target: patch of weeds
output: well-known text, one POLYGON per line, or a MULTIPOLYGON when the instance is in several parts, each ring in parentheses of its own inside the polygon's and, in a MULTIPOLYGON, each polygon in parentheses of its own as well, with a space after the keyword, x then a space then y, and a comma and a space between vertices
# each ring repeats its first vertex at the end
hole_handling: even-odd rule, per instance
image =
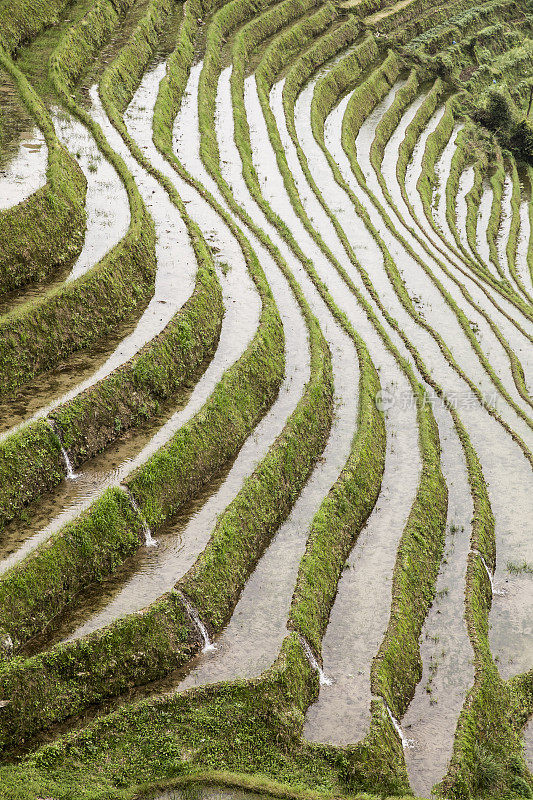
POLYGON ((533 565, 525 560, 521 562, 517 562, 507 561, 507 570, 510 574, 517 575, 524 574, 533 575, 533 565))

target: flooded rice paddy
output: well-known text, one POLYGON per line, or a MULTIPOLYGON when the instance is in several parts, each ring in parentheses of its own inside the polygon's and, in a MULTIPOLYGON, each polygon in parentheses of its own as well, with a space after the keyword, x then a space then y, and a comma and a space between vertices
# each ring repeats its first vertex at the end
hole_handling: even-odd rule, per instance
MULTIPOLYGON (((471 798, 509 796, 510 785, 533 791, 533 732, 531 703, 533 567, 533 355, 531 170, 510 151, 476 161, 470 121, 450 100, 455 84, 446 81, 434 104, 426 75, 417 72, 417 90, 407 94, 413 75, 380 41, 382 31, 393 49, 410 2, 351 4, 353 25, 324 6, 263 3, 259 9, 237 0, 219 7, 128 1, 83 69, 68 112, 47 84, 48 56, 89 9, 81 2, 18 56, 62 145, 77 161, 86 179, 84 247, 68 267, 1 297, 0 313, 6 326, 98 274, 102 261, 131 238, 136 259, 145 258, 138 221, 141 207, 155 230, 155 276, 143 308, 106 334, 81 347, 6 397, 0 406, 0 468, 23 499, 0 532, 0 597, 20 585, 19 631, 10 628, 11 608, 0 609, 0 741, 8 782, 31 766, 40 797, 56 798, 46 767, 50 743, 89 770, 98 797, 118 797, 122 787, 159 800, 251 800, 321 791, 337 797, 356 792, 459 798, 459 774, 471 798), (204 274, 219 288, 224 316, 209 355, 159 397, 155 375, 166 381, 168 365, 156 346, 174 333, 204 274), (70 558, 98 558, 80 520, 92 519, 106 490, 123 486, 140 539, 129 555, 111 551, 96 580, 70 594, 70 558), (52 413, 69 414, 81 398, 96 398, 91 422, 106 419, 105 391, 121 392, 125 367, 136 370, 139 392, 149 385, 155 399, 121 428, 132 396, 116 404, 116 429, 96 451, 71 449, 52 413), (25 441, 47 418, 61 471, 49 486, 33 485, 25 441), (114 75, 122 105, 110 115, 101 77, 125 46, 133 46, 143 68, 137 73, 128 59, 114 75), (363 434, 384 429, 382 469, 370 509, 364 480, 370 457, 363 434), (127 632, 125 680, 94 689, 111 662, 119 620, 127 632), (39 629, 30 599, 39 580, 67 598, 39 629), (251 399, 256 383, 276 367, 278 382, 258 412, 251 399), (198 475, 181 473, 172 460, 175 441, 198 463, 198 475), (62 688, 48 707, 33 689, 32 675, 48 689, 52 674, 62 688), (227 582, 236 588, 223 624, 212 625, 227 582), (251 537, 243 565, 225 553, 244 533, 251 537), (201 456, 226 438, 227 447, 213 471, 201 456), (192 487, 169 515, 160 509, 187 482, 192 487), (74 109, 79 101, 99 128, 90 129, 74 109), (102 155, 98 129, 122 166, 102 155), (179 609, 156 620, 162 597, 179 609), (182 589, 184 576, 199 588, 193 602, 182 589), (230 507, 240 516, 219 538, 230 507), (482 702, 494 703, 495 722, 479 711, 482 702), (301 413, 309 436, 293 435, 301 413), (63 562, 47 564, 60 541, 63 562), (216 394, 230 374, 232 391, 216 394), (198 437, 180 437, 195 422, 198 437), (330 418, 320 409, 331 392, 330 418), (330 544, 316 548, 317 529, 330 544), (118 725, 124 739, 106 739, 118 725), (436 563, 421 567, 428 552, 436 563)), ((48 141, 7 74, 0 73, 0 214, 16 209, 50 180, 48 141)), ((192 316, 178 329, 185 348, 206 320, 192 316)), ((31 454, 39 466, 50 445, 39 440, 31 454)), ((111 532, 117 520, 105 518, 100 527, 111 532)))

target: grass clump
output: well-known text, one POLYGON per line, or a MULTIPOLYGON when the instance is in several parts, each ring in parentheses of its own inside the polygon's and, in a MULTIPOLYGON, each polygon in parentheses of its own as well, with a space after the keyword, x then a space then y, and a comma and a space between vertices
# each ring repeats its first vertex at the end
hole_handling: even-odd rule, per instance
POLYGON ((528 118, 521 112, 513 101, 508 88, 500 85, 495 87, 491 86, 477 98, 471 113, 472 117, 475 121, 495 134, 500 142, 502 147, 510 151, 520 160, 533 164, 533 126, 528 118))

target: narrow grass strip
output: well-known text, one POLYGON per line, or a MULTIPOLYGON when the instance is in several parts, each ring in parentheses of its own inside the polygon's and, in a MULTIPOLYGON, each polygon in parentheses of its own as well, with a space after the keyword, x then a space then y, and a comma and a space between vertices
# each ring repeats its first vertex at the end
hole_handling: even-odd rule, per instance
MULTIPOLYGON (((188 217, 183 204, 171 182, 163 178, 163 185, 185 220, 198 265, 195 289, 191 297, 156 339, 144 346, 138 354, 108 376, 50 414, 75 467, 102 450, 123 433, 156 413, 162 402, 195 378, 213 354, 219 336, 223 313, 221 290, 213 266, 211 254, 199 230, 188 217)), ((2 499, 0 506, 0 522, 5 524, 45 491, 54 487, 62 478, 59 443, 46 422, 39 421, 23 428, 0 444, 2 499), (27 449, 30 442, 34 453, 27 449)), ((157 30, 162 28, 170 10, 169 0, 154 4, 114 63, 103 75, 103 92, 109 114, 116 120, 120 117, 116 103, 125 106, 133 93, 137 81, 126 68, 133 63, 135 75, 139 75, 157 44, 157 30)))
MULTIPOLYGON (((417 72, 413 69, 406 83, 398 92, 393 103, 376 127, 375 137, 370 149, 370 160, 384 196, 398 218, 416 240, 443 271, 447 278, 453 281, 467 302, 487 323, 505 351, 510 363, 512 376, 517 390, 524 401, 531 406, 531 400, 526 386, 522 365, 506 339, 492 319, 474 300, 464 285, 432 251, 425 241, 400 213, 394 201, 381 171, 385 148, 406 107, 415 97, 419 90, 419 80, 417 72)), ((533 428, 533 422, 526 412, 514 401, 493 368, 481 347, 470 322, 464 311, 455 301, 452 296, 425 261, 410 247, 409 252, 433 283, 446 303, 454 314, 483 368, 497 390, 515 412, 529 427, 533 428)), ((452 163, 451 173, 457 176, 451 196, 450 207, 455 208, 455 198, 458 189, 459 177, 464 167, 452 163)), ((458 244, 461 244, 456 224, 455 213, 453 224, 458 244)), ((458 145, 453 158, 465 151, 458 145)), ((450 184, 448 180, 447 192, 450 184)))
MULTIPOLYGON (((431 210, 432 206, 434 188, 437 182, 435 166, 453 132, 455 121, 454 110, 458 100, 457 95, 453 95, 446 101, 444 113, 436 128, 430 135, 427 140, 422 163, 422 168, 416 187, 420 195, 426 217, 431 227, 446 247, 459 259, 463 261, 463 253, 450 242, 446 240, 442 232, 436 224, 431 210)), ((504 281, 496 279, 487 269, 482 267, 472 258, 467 264, 479 279, 487 284, 505 299, 514 305, 529 321, 533 320, 533 316, 530 306, 504 281)))
POLYGON ((511 158, 509 163, 512 182, 511 210, 512 216, 510 230, 506 248, 506 254, 509 271, 513 280, 521 292, 531 304, 533 302, 532 297, 523 282, 517 270, 516 264, 518 240, 520 228, 520 214, 521 194, 520 181, 518 173, 517 164, 515 158, 511 158))
MULTIPOLYGON (((366 82, 355 90, 347 106, 342 128, 342 143, 352 170, 359 183, 380 214, 387 228, 398 240, 415 260, 423 267, 423 262, 402 235, 397 232, 389 216, 368 186, 358 163, 355 147, 355 138, 366 113, 363 109, 373 108, 390 89, 399 72, 400 66, 396 55, 391 51, 381 68, 371 75, 366 82)), ((465 382, 479 403, 506 431, 518 445, 529 462, 533 465, 533 455, 527 445, 495 408, 487 403, 479 388, 456 362, 450 350, 440 335, 416 309, 407 291, 405 284, 393 259, 388 257, 384 261, 389 280, 398 298, 411 318, 432 336, 446 360, 454 370, 465 382)), ((469 327, 467 320, 463 319, 464 325, 469 327)), ((471 337, 476 338, 470 329, 471 337)), ((523 411, 520 416, 525 416, 523 411)))
MULTIPOLYGON (((277 394, 284 370, 284 342, 282 325, 270 291, 262 279, 258 281, 263 307, 258 331, 243 355, 225 374, 202 409, 178 431, 174 438, 131 476, 127 482, 151 527, 158 526, 171 516, 238 451, 254 426, 269 408, 277 394)), ((107 505, 122 507, 124 494, 119 488, 108 490, 80 520, 64 528, 49 542, 7 572, 0 584, 4 615, 1 624, 11 632, 14 642, 20 644, 42 629, 88 583, 110 572, 139 546, 137 525, 131 528, 129 515, 121 515, 114 534, 112 529, 105 533, 107 505), (89 536, 98 541, 98 547, 84 553, 84 541, 89 536), (109 557, 122 542, 119 537, 127 538, 127 546, 121 547, 119 559, 109 557), (40 594, 41 582, 47 586, 46 600, 40 594), (25 601, 13 602, 17 594, 25 601), (65 561, 69 564, 68 578, 65 568, 65 561)), ((331 389, 325 396, 331 398, 331 389)))
MULTIPOLYGON (((487 652, 480 651, 479 640, 485 630, 488 634, 488 611, 491 603, 487 599, 486 573, 480 559, 474 560, 470 557, 469 570, 474 572, 467 580, 467 615, 470 636, 478 664, 478 679, 471 696, 478 698, 482 695, 486 699, 488 692, 494 705, 493 727, 501 731, 501 738, 497 739, 500 757, 508 746, 516 754, 516 738, 510 729, 507 720, 508 708, 502 700, 502 682, 489 664, 487 652), (480 607, 478 598, 481 592, 485 599, 484 604, 480 607)), ((476 454, 472 447, 467 433, 452 403, 448 401, 444 392, 431 376, 419 355, 387 312, 382 308, 384 315, 396 329, 411 353, 419 370, 428 384, 445 403, 452 417, 465 454, 471 491, 474 502, 474 515, 472 525, 472 549, 477 549, 489 563, 494 563, 494 524, 486 486, 476 454)), ((314 130, 318 140, 327 156, 338 182, 349 192, 349 188, 343 180, 337 167, 323 145, 323 132, 317 126, 314 130)), ((464 727, 470 743, 474 737, 470 738, 468 716, 464 727)), ((524 770, 523 761, 514 759, 520 772, 524 770)), ((373 665, 373 670, 382 664, 378 658, 373 665)), ((361 770, 356 768, 355 773, 359 781, 361 770)), ((364 758, 368 757, 368 750, 363 748, 364 758)), ((370 736, 376 737, 376 731, 371 731, 370 736)), ((389 680, 389 687, 395 685, 389 680)), ((377 742, 381 738, 377 732, 377 742)), ((449 791, 445 786, 444 793, 449 791)), ((377 294, 374 300, 378 302, 377 294)))
POLYGON ((67 5, 68 0, 11 0, 0 3, 0 47, 8 53, 13 56, 22 44, 32 40, 45 28, 53 24, 67 5))
MULTIPOLYGON (((331 372, 329 360, 324 362, 315 350, 315 362, 311 365, 315 379, 268 454, 221 517, 206 549, 193 569, 176 587, 194 600, 199 594, 198 609, 216 631, 228 619, 247 576, 265 548, 272 534, 287 515, 314 462, 315 453, 323 448, 331 420, 331 389, 325 395, 322 386, 325 380, 331 386, 331 374, 322 376, 321 363, 331 372), (221 564, 216 565, 212 584, 208 578, 215 553, 221 553, 221 540, 224 544, 226 569, 230 573, 223 596, 218 596, 211 615, 208 597, 220 591, 221 564), (304 443, 302 447, 295 448, 296 441, 304 443)), ((104 632, 98 632, 79 641, 63 645, 20 665, 14 664, 5 675, 3 693, 13 698, 6 743, 38 729, 40 722, 39 709, 46 704, 48 721, 57 721, 72 713, 77 713, 89 703, 115 694, 124 689, 124 678, 115 678, 102 662, 105 648, 112 641, 122 642, 127 635, 130 639, 125 658, 128 664, 140 648, 139 663, 133 671, 133 683, 139 683, 159 677, 178 664, 185 663, 198 648, 191 645, 190 636, 176 642, 176 593, 172 592, 142 613, 137 624, 136 616, 117 622, 104 632), (83 681, 72 680, 72 669, 65 680, 62 669, 64 663, 80 665, 83 681), (40 676, 38 693, 28 689, 24 677, 30 670, 40 676), (158 620, 157 636, 152 635, 154 618, 158 620), (102 681, 102 669, 107 679, 102 681)), ((171 139, 171 115, 167 120, 166 136, 171 139)), ((256 263, 256 280, 262 274, 256 263)), ((159 123, 160 119, 157 111, 154 122, 159 123)), ((168 107, 162 102, 158 109, 168 107)))
MULTIPOLYGON (((386 320, 400 336, 412 355, 416 365, 426 382, 444 402, 451 415, 465 454, 470 486, 474 504, 474 515, 472 523, 472 547, 478 549, 489 563, 493 563, 495 543, 494 536, 494 524, 486 486, 476 454, 472 447, 467 433, 453 404, 448 401, 442 389, 434 380, 417 352, 396 322, 383 306, 367 274, 357 262, 344 233, 337 220, 324 201, 311 175, 305 156, 299 144, 294 125, 294 100, 299 87, 305 82, 306 72, 303 64, 297 61, 287 79, 284 95, 284 103, 288 127, 299 156, 301 165, 319 201, 333 223, 351 261, 358 269, 365 284, 386 320)), ((398 764, 392 774, 401 779, 401 762, 387 732, 387 721, 383 706, 376 701, 372 702, 372 718, 371 729, 364 741, 350 749, 347 759, 346 778, 350 787, 363 787, 376 791, 375 773, 379 768, 383 769, 383 764, 398 764)), ((349 195, 350 190, 324 144, 322 127, 316 122, 324 117, 317 112, 313 118, 315 135, 327 158, 335 178, 349 195)), ((334 39, 330 43, 330 48, 326 49, 327 36, 320 46, 325 58, 333 54, 335 47, 334 39)), ((469 587, 467 615, 471 618, 477 607, 469 587)), ((377 320, 377 331, 390 348, 395 348, 377 320)), ((476 570, 476 579, 484 592, 487 586, 480 581, 485 579, 482 572, 476 570)), ((488 608, 482 611, 480 624, 488 625, 488 608)), ((373 314, 366 301, 360 298, 368 317, 372 320, 373 314)), ((347 275, 343 275, 356 297, 359 292, 347 275)), ((469 630, 472 640, 477 636, 475 625, 469 624, 469 630)), ((359 213, 364 216, 364 209, 358 206, 356 199, 352 194, 352 199, 359 213)), ((398 353, 397 359, 401 364, 401 357, 398 353)))
MULTIPOLYGON (((403 639, 390 624, 390 639, 383 650, 391 648, 391 642, 401 648, 411 641, 404 625, 411 618, 410 633, 416 643, 414 647, 418 661, 413 671, 420 672, 418 640, 425 615, 432 599, 442 551, 447 502, 447 491, 440 467, 440 448, 437 429, 431 409, 426 405, 424 393, 411 372, 413 389, 417 402, 421 454, 424 466, 423 475, 411 514, 406 527, 397 564, 401 564, 409 550, 415 550, 421 564, 421 569, 412 585, 417 587, 411 593, 407 592, 405 578, 397 593, 392 616, 403 620, 403 639), (422 544, 416 541, 423 530, 422 544), (421 601, 425 593, 427 602, 421 601), (418 619, 417 608, 422 618, 418 619), (419 558, 423 552, 426 558, 419 558)), ((304 265, 332 312, 336 316, 333 302, 287 227, 272 211, 261 194, 252 165, 251 148, 242 97, 242 79, 237 76, 244 71, 239 64, 239 46, 247 31, 246 27, 237 35, 233 56, 232 91, 236 129, 236 141, 239 148, 249 189, 269 219, 280 231, 295 254, 304 265)), ((301 218, 305 218, 286 160, 268 101, 268 89, 272 75, 262 86, 263 74, 261 64, 256 77, 268 128, 286 186, 301 218)), ((315 642, 321 622, 305 618, 305 611, 298 615, 300 604, 298 600, 294 610, 300 624, 306 621, 315 642)), ((413 683, 412 675, 406 675, 407 690, 413 692, 420 674, 413 683)), ((308 550, 304 569, 309 572, 315 559, 308 550)), ((396 708, 400 701, 396 695, 392 701, 388 692, 385 696, 390 708, 396 708)), ((308 612, 312 609, 309 595, 300 607, 308 612)), ((382 720, 382 707, 378 710, 379 703, 375 712, 382 720)), ((373 693, 382 695, 383 685, 373 693)), ((401 781, 403 769, 401 763, 398 768, 401 781)), ((380 677, 387 671, 377 669, 380 677)), ((328 499, 325 509, 335 500, 328 499)), ((361 380, 366 373, 363 369, 361 380)))
POLYGON ((474 654, 475 682, 467 696, 457 724, 452 756, 446 775, 436 788, 441 793, 451 798, 466 798, 473 800, 485 792, 495 796, 522 794, 532 782, 524 758, 520 735, 520 726, 516 724, 517 696, 522 700, 528 695, 522 692, 523 686, 502 680, 490 651, 489 636, 489 615, 492 602, 492 592, 480 554, 493 569, 496 556, 494 522, 487 491, 476 454, 465 432, 461 440, 474 476, 474 513, 470 552, 468 558, 465 598, 467 627, 474 654))
MULTIPOLYGON (((54 366, 69 354, 92 343, 140 310, 147 302, 153 290, 156 265, 154 226, 135 185, 133 178, 124 162, 108 144, 100 128, 72 96, 76 81, 108 34, 119 24, 120 16, 107 0, 100 0, 96 7, 67 34, 50 59, 50 74, 56 90, 67 108, 81 120, 91 132, 103 154, 116 169, 127 190, 131 216, 130 226, 124 238, 94 267, 82 277, 50 293, 38 302, 17 310, 3 319, 0 325, 0 374, 2 378, 1 394, 7 394, 36 375, 54 366)), ((124 9, 130 0, 122 0, 124 9)))
POLYGON ((0 48, 0 64, 11 77, 16 85, 24 105, 43 134, 48 151, 48 159, 45 185, 21 203, 0 213, 0 295, 20 288, 31 281, 42 280, 62 265, 72 262, 79 254, 83 245, 86 217, 84 208, 86 189, 86 180, 76 161, 58 140, 52 121, 42 102, 25 77, 4 50, 0 48))
MULTIPOLYGON (((437 79, 425 98, 416 115, 406 130, 405 137, 400 146, 397 164, 397 177, 403 199, 416 225, 424 237, 426 234, 416 214, 405 187, 406 173, 416 142, 437 108, 445 90, 441 79, 437 79)), ((475 174, 474 186, 467 196, 467 236, 475 258, 477 247, 477 216, 484 176, 487 169, 487 154, 482 150, 479 154, 482 161, 476 161, 474 166, 475 174)), ((443 243, 436 239, 431 242, 441 256, 445 259, 461 274, 473 281, 495 309, 517 328, 524 337, 533 343, 533 338, 518 322, 495 299, 493 295, 483 283, 470 271, 458 261, 454 261, 443 247, 443 243)), ((464 292, 464 283, 459 280, 458 284, 461 291, 464 292)), ((512 365, 516 358, 511 350, 510 356, 512 365)), ((481 259, 476 258, 483 269, 481 259)), ((520 382, 518 373, 516 379, 520 382)))

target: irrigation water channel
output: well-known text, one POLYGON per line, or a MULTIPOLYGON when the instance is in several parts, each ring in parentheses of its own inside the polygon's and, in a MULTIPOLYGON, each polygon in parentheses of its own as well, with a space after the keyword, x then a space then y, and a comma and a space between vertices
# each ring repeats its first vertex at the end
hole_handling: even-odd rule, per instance
MULTIPOLYGON (((112 165, 101 154, 91 134, 85 126, 70 114, 57 107, 52 107, 51 114, 58 137, 70 153, 75 154, 87 180, 86 208, 87 222, 84 243, 80 254, 72 266, 56 270, 44 280, 31 283, 21 289, 3 296, 0 303, 0 314, 12 313, 20 308, 23 313, 25 304, 35 303, 60 291, 63 284, 80 277, 99 261, 126 233, 130 220, 130 215, 127 194, 121 180, 112 165)), ((95 120, 99 121, 99 109, 93 106, 89 111, 95 120)))
MULTIPOLYGON (((262 251, 260 260, 269 280, 286 332, 286 359, 285 378, 276 401, 244 445, 224 481, 199 507, 195 504, 193 514, 188 519, 179 518, 159 539, 160 545, 157 551, 146 553, 146 562, 111 599, 102 597, 103 608, 72 634, 76 637, 109 623, 118 616, 140 609, 169 589, 193 563, 206 544, 218 516, 236 495, 245 479, 253 470, 282 429, 285 422, 300 398, 309 375, 309 352, 304 321, 284 278, 262 251)), ((214 239, 212 246, 219 250, 218 257, 232 266, 227 274, 236 273, 239 264, 245 269, 243 256, 235 250, 232 254, 220 244, 220 230, 230 239, 229 231, 204 200, 163 161, 151 143, 150 124, 158 87, 165 68, 163 64, 146 73, 126 116, 130 131, 149 157, 152 163, 174 181, 192 216, 214 239)), ((176 123, 175 136, 178 152, 187 167, 198 152, 196 110, 192 102, 195 96, 187 91, 176 123)), ((195 164, 195 175, 200 174, 195 164)))
MULTIPOLYGON (((400 236, 423 261, 426 254, 405 227, 399 215, 395 217, 395 236, 391 237, 382 223, 381 228, 389 250, 400 270, 408 291, 415 303, 418 312, 422 314, 442 336, 458 364, 488 398, 494 393, 495 387, 467 339, 451 306, 442 302, 443 298, 433 281, 426 274, 405 246, 400 247, 400 236), (439 308, 438 320, 435 312, 439 308)), ((377 199, 376 210, 383 209, 393 218, 395 212, 385 198, 370 161, 370 149, 374 136, 376 126, 392 104, 403 82, 399 81, 362 124, 355 142, 358 160, 367 184, 377 199)), ((531 433, 531 428, 506 404, 499 404, 499 411, 514 430, 527 440, 531 433)), ((457 293, 456 287, 447 280, 445 274, 437 274, 441 281, 452 295, 457 293)), ((378 230, 380 229, 379 217, 370 206, 369 212, 378 230)), ((396 171, 395 167, 385 174, 394 187, 393 177, 396 171)), ((395 150, 394 134, 385 151, 395 150)), ((435 261, 427 266, 435 272, 439 269, 435 261)), ((479 325, 487 325, 479 316, 479 325)), ((455 296, 455 302, 460 303, 462 298, 455 296)), ((401 203, 401 196, 398 188, 397 197, 401 203)), ((498 342, 497 348, 502 349, 498 342)))
MULTIPOLYGON (((529 270, 528 255, 531 233, 531 229, 529 211, 529 201, 527 197, 520 202, 520 223, 517 246, 516 259, 516 265, 518 274, 523 284, 531 290, 533 290, 533 282, 531 274, 529 270)), ((524 195, 524 189, 522 185, 522 195, 524 195)))
MULTIPOLYGON (((62 365, 55 380, 53 375, 42 378, 43 391, 36 390, 34 382, 31 392, 21 392, 20 413, 16 402, 5 419, 8 425, 1 434, 2 438, 14 432, 20 425, 44 416, 95 384, 130 359, 149 341, 161 332, 192 292, 195 268, 194 255, 182 222, 178 214, 157 182, 136 168, 135 163, 117 133, 107 120, 94 86, 90 93, 92 100, 90 111, 92 117, 100 124, 113 147, 135 171, 137 182, 157 226, 157 269, 154 294, 143 314, 131 331, 117 342, 108 336, 109 349, 105 342, 97 344, 95 354, 76 354, 71 360, 75 363, 62 365), (80 381, 79 360, 87 362, 85 369, 89 374, 80 381), (180 244, 180 269, 176 268, 175 249, 176 243, 180 244), (24 402, 27 393, 29 402, 24 402)), ((113 167, 102 156, 88 130, 80 123, 57 112, 56 123, 61 137, 72 152, 80 152, 83 166, 87 162, 87 229, 83 248, 66 281, 79 277, 102 258, 124 236, 130 220, 129 208, 125 190, 113 167)))
MULTIPOLYGON (((521 362, 527 375, 533 376, 533 360, 531 350, 531 325, 526 321, 525 326, 529 332, 527 337, 522 328, 523 319, 518 320, 516 309, 507 299, 499 295, 496 300, 480 279, 475 278, 468 264, 460 264, 451 247, 453 236, 449 228, 446 213, 445 189, 449 177, 452 158, 456 147, 455 140, 461 126, 456 126, 435 166, 437 182, 433 192, 434 201, 432 207, 437 228, 444 233, 439 242, 449 264, 461 273, 459 277, 478 302, 483 295, 490 304, 486 307, 510 343, 521 362)), ((417 141, 411 161, 407 168, 405 188, 414 212, 412 217, 428 241, 435 245, 436 235, 429 226, 417 187, 417 182, 425 163, 425 151, 429 136, 434 132, 442 120, 445 108, 439 107, 417 141)), ((484 264, 490 262, 490 255, 486 233, 492 205, 492 188, 484 187, 480 205, 480 209, 484 219, 478 224, 478 249, 481 243, 485 257, 484 264)), ((493 266, 494 277, 499 278, 493 266)))
MULTIPOLYGON (((308 162, 310 166, 315 172, 315 176, 320 183, 329 168, 323 162, 321 170, 319 149, 313 141, 308 116, 301 121, 298 129, 301 140, 306 142, 308 149, 308 162)), ((529 465, 524 464, 523 470, 520 465, 520 455, 517 459, 511 455, 506 462, 506 465, 497 466, 490 471, 498 471, 498 475, 494 481, 489 474, 490 486, 497 486, 500 477, 504 478, 506 488, 509 483, 508 469, 511 464, 517 463, 516 468, 518 472, 517 484, 519 488, 524 480, 526 486, 531 479, 531 477, 529 465)), ((499 526, 500 538, 499 544, 502 545, 502 537, 508 544, 508 538, 507 531, 508 527, 512 530, 512 526, 504 524, 508 521, 508 514, 513 515, 513 508, 517 509, 512 500, 507 504, 504 499, 507 489, 497 495, 499 495, 500 502, 493 502, 493 505, 498 506, 500 511, 500 518, 501 526, 499 526)), ((354 230, 353 242, 355 248, 358 243, 364 242, 364 237, 361 231, 356 227, 354 229, 355 221, 352 215, 349 219, 349 223, 344 226, 347 232, 354 230)), ((485 428, 494 429, 496 428, 492 420, 487 419, 483 419, 483 414, 480 409, 477 415, 479 419, 479 428, 482 438, 486 439, 486 433, 485 428)), ((328 139, 328 132, 330 132, 332 137, 337 136, 340 129, 340 125, 334 112, 326 126, 326 139, 328 139)), ((402 311, 398 304, 394 304, 394 296, 385 291, 386 285, 385 281, 379 284, 380 295, 392 300, 391 306, 396 305, 394 309, 394 314, 401 315, 402 311)), ((375 259, 369 258, 368 250, 373 248, 370 241, 364 251, 360 247, 361 257, 362 261, 367 264, 379 264, 379 255, 375 259)), ((339 200, 334 205, 339 218, 350 214, 346 210, 348 207, 346 200, 339 197, 339 200)), ((516 548, 520 547, 519 541, 521 541, 522 548, 527 541, 523 522, 524 518, 518 520, 522 528, 521 535, 517 536, 513 544, 516 548)), ((518 636, 512 642, 508 640, 505 645, 511 653, 514 645, 514 653, 520 652, 521 648, 519 644, 520 637, 518 636)), ((485 451, 486 462, 490 464, 493 460, 492 455, 492 449, 489 444, 485 451)), ((337 148, 335 153, 337 162, 341 163, 342 159, 340 155, 341 148, 337 143, 337 148)), ((507 451, 515 449, 510 441, 506 441, 505 445, 507 451)), ((336 196, 331 191, 328 184, 328 190, 324 191, 325 197, 336 196)), ((502 436, 502 431, 495 431, 495 435, 504 441, 506 437, 502 436)), ((376 272, 373 268, 370 272, 375 283, 377 278, 376 272)), ((509 580, 508 575, 502 575, 500 580, 504 582, 509 580)), ((522 494, 522 489, 514 487, 517 496, 522 494)), ((500 558, 499 563, 503 563, 505 571, 505 555, 500 558)), ((337 113, 340 118, 342 116, 344 109, 341 107, 337 113)), ((523 601, 527 595, 527 589, 525 589, 526 593, 522 595, 523 601)), ((449 371, 446 365, 443 365, 445 371, 449 371)), ((523 605, 523 609, 527 607, 527 602, 523 605)), ((520 514, 516 512, 516 517, 519 518, 520 514)), ((524 499, 527 493, 523 491, 524 499)), ((501 629, 505 630, 504 624, 501 629)), ((526 656, 524 663, 528 660, 526 656)))
POLYGON ((0 170, 0 211, 5 210, 22 202, 44 185, 46 180, 46 170, 48 151, 44 137, 40 130, 35 127, 20 138, 18 142, 18 150, 0 170))
MULTIPOLYGON (((339 589, 322 647, 325 672, 333 677, 333 684, 321 693, 318 701, 307 713, 305 733, 310 739, 344 743, 358 740, 369 722, 370 700, 369 672, 371 660, 378 648, 387 624, 390 609, 392 573, 398 542, 416 492, 419 476, 420 464, 417 449, 413 453, 412 443, 417 437, 416 415, 413 404, 409 402, 387 415, 387 450, 384 474, 378 503, 359 538, 339 584, 339 589), (338 717, 341 712, 344 720, 342 730, 338 724, 338 717)), ((380 373, 385 397, 397 390, 405 397, 411 396, 409 384, 352 294, 321 253, 313 262, 336 302, 365 340, 373 361, 380 373)), ((283 86, 281 81, 271 91, 271 101, 289 165, 295 178, 304 207, 318 230, 342 263, 346 258, 329 221, 307 183, 285 125, 280 99, 283 86)), ((320 169, 323 154, 317 147, 308 160, 312 168, 320 169)), ((296 115, 298 130, 302 101, 310 100, 312 86, 305 89, 297 105, 296 115)), ((283 209, 285 220, 290 212, 285 199, 283 209)), ((335 185, 326 187, 325 195, 330 198, 329 190, 335 192, 335 185)), ((312 137, 307 123, 301 130, 312 137)))

